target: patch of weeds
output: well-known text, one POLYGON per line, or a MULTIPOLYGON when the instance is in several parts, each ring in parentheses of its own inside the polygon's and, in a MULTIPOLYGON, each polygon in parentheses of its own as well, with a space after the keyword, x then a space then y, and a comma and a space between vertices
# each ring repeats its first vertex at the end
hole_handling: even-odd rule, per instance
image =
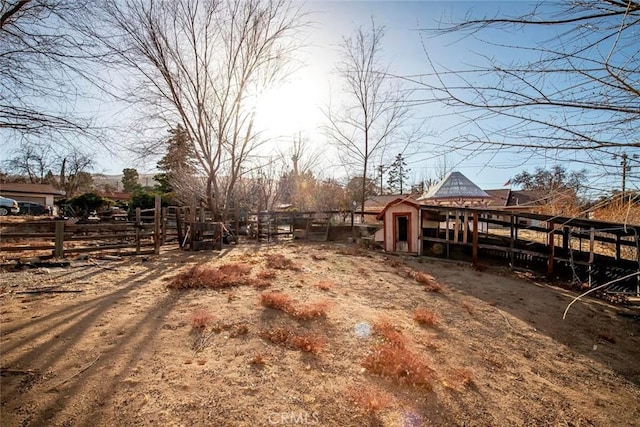
POLYGON ((266 358, 263 353, 259 352, 253 355, 249 361, 250 364, 253 365, 263 366, 267 364, 267 362, 266 358))
POLYGON ((231 329, 229 336, 232 338, 234 338, 247 335, 249 331, 249 329, 247 325, 243 323, 244 324, 238 324, 233 326, 231 329))
POLYGON ((407 274, 418 282, 424 285, 426 290, 430 292, 443 293, 444 289, 443 285, 436 281, 434 277, 426 273, 418 271, 411 271, 407 274))
POLYGON ((190 317, 190 323, 193 329, 203 329, 210 325, 214 321, 214 316, 208 311, 204 309, 201 309, 194 312, 190 317))
POLYGON ((370 275, 368 270, 364 268, 360 267, 358 267, 357 270, 358 274, 362 276, 363 277, 369 277, 369 275, 370 275))
POLYGON ((176 275, 166 286, 171 289, 195 289, 204 288, 221 289, 236 286, 249 285, 249 278, 248 274, 251 270, 251 266, 241 263, 233 263, 216 267, 205 264, 200 264, 193 267, 187 271, 176 275))
POLYGON ((302 351, 316 354, 320 352, 326 343, 326 339, 324 336, 317 334, 305 332, 293 332, 285 328, 275 328, 277 329, 266 330, 261 332, 260 336, 274 343, 288 348, 297 349, 302 351))
POLYGON ((290 306, 286 312, 291 316, 299 320, 313 320, 317 319, 326 318, 327 311, 329 308, 329 302, 323 300, 296 307, 290 306))
POLYGON ((257 289, 265 289, 271 286, 271 282, 267 280, 260 279, 256 279, 253 283, 253 286, 257 289))
POLYGON ((281 254, 271 254, 266 257, 266 263, 267 267, 271 269, 282 270, 289 270, 298 271, 299 267, 291 260, 287 258, 281 254))
POLYGON ((417 308, 413 314, 413 319, 418 323, 422 325, 429 326, 433 326, 438 323, 439 319, 438 315, 432 311, 426 308, 417 308))
POLYGON ((259 279, 266 280, 271 280, 276 278, 277 277, 277 273, 275 271, 271 270, 262 270, 255 276, 259 279))
POLYGON ((298 333, 290 336, 289 341, 293 347, 294 347, 305 352, 309 352, 314 354, 318 354, 326 344, 326 338, 322 335, 310 333, 298 333))
POLYGON ((265 307, 283 311, 287 311, 290 307, 292 301, 290 296, 284 293, 280 292, 272 292, 268 293, 264 293, 260 294, 260 303, 265 307))
POLYGON ((369 353, 362 362, 362 366, 370 372, 390 379, 395 382, 407 384, 428 390, 432 390, 433 371, 425 360, 408 348, 407 340, 397 328, 387 320, 382 320, 374 323, 374 330, 382 340, 373 345, 369 353))
POLYGON ((289 295, 281 292, 272 292, 270 293, 262 293, 260 296, 260 302, 263 306, 281 311, 298 320, 312 320, 325 318, 330 305, 328 301, 323 300, 310 303, 303 305, 296 305, 289 295))
POLYGON ((319 254, 312 254, 311 257, 314 260, 318 261, 322 260, 326 260, 326 256, 319 254))
POLYGON ((346 394, 347 398, 370 417, 375 417, 382 411, 390 407, 392 402, 392 397, 389 393, 369 384, 364 385, 354 385, 346 390, 346 394))

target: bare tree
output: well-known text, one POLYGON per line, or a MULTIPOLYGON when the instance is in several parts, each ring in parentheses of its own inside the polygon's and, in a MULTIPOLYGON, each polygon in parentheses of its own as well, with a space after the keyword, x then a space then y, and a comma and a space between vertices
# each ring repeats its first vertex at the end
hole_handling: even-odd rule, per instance
POLYGON ((72 147, 54 147, 50 144, 41 141, 31 142, 24 142, 12 152, 12 157, 4 162, 8 171, 16 175, 25 177, 29 183, 47 183, 64 192, 67 198, 72 197, 81 189, 87 190, 90 185, 87 172, 93 168, 94 163, 91 157, 79 149, 72 147))
POLYGON ((636 0, 573 0, 564 2, 546 2, 533 7, 528 14, 513 17, 501 15, 479 17, 470 15, 461 21, 444 23, 438 28, 424 31, 428 36, 443 37, 453 36, 458 40, 484 41, 484 48, 472 66, 454 69, 439 65, 428 54, 429 39, 425 39, 425 50, 432 72, 421 77, 419 84, 427 91, 425 102, 446 104, 457 119, 460 133, 448 142, 448 146, 473 154, 477 152, 497 152, 507 150, 548 158, 578 161, 599 166, 601 176, 619 168, 613 155, 640 148, 640 54, 638 32, 640 28, 640 3, 636 0), (545 29, 537 39, 528 30, 545 29), (504 40, 517 40, 514 44, 504 40))
POLYGON ((199 171, 206 179, 203 197, 214 214, 224 215, 242 167, 260 143, 259 133, 254 127, 254 105, 262 92, 290 70, 291 56, 298 44, 296 37, 303 24, 300 10, 284 0, 227 0, 215 1, 165 0, 114 0, 105 2, 102 33, 96 32, 96 39, 104 43, 113 59, 130 71, 136 85, 130 88, 133 102, 142 103, 154 123, 159 119, 170 124, 181 123, 188 135, 199 171))
POLYGON ((344 37, 341 45, 342 61, 337 65, 338 72, 344 82, 344 91, 348 98, 341 111, 332 111, 331 106, 324 112, 329 124, 326 129, 329 136, 336 144, 344 164, 351 168, 355 168, 350 175, 359 177, 362 181, 360 194, 357 199, 363 212, 370 169, 373 169, 372 160, 380 155, 381 151, 395 143, 394 137, 398 137, 411 118, 409 100, 411 92, 403 88, 400 82, 389 74, 389 65, 382 63, 382 42, 384 35, 384 27, 377 26, 372 18, 370 29, 359 28, 348 38, 344 37))
POLYGON ((3 0, 0 4, 0 131, 10 132, 11 139, 49 137, 48 144, 60 145, 68 136, 80 134, 90 135, 92 121, 89 117, 78 112, 77 100, 85 95, 83 85, 91 81, 86 63, 92 56, 90 47, 85 40, 73 27, 73 23, 86 7, 87 0, 3 0))

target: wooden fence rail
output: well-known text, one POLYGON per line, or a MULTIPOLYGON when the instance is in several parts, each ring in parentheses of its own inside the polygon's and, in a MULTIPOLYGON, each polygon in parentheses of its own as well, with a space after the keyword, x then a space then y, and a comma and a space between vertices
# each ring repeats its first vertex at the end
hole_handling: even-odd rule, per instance
POLYGON ((160 198, 156 197, 154 209, 136 209, 134 222, 104 223, 74 223, 67 220, 49 220, 20 222, 0 221, 0 253, 14 254, 18 253, 29 256, 34 256, 63 258, 70 254, 117 251, 121 255, 133 255, 158 254, 163 243, 167 241, 167 237, 178 235, 166 223, 166 218, 161 215, 163 211, 160 207, 160 198))

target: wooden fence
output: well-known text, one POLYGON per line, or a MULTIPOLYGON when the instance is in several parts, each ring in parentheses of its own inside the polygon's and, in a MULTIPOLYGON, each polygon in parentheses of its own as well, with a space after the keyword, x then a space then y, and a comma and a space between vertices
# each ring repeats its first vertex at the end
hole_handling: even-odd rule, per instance
POLYGON ((116 251, 120 255, 133 255, 158 254, 161 245, 177 235, 170 223, 172 217, 168 208, 160 208, 160 200, 158 196, 154 209, 135 209, 134 221, 115 221, 107 223, 94 223, 71 220, 37 220, 17 222, 6 219, 0 221, 0 252, 4 258, 18 258, 31 256, 63 258, 67 255, 96 252, 107 253, 116 251))

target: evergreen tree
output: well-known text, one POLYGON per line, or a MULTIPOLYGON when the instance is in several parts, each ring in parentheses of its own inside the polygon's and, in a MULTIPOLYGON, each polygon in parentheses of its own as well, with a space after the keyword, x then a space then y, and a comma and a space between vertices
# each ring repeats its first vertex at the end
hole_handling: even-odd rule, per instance
POLYGON ((121 180, 125 192, 132 193, 140 188, 139 182, 138 184, 139 175, 137 170, 132 168, 124 168, 123 171, 123 176, 121 180))
POLYGON ((182 125, 178 124, 176 127, 169 130, 169 136, 166 141, 166 154, 157 162, 157 168, 163 172, 155 175, 153 179, 158 183, 158 190, 162 193, 169 193, 173 192, 177 180, 184 175, 191 175, 195 174, 193 149, 186 131, 182 125))
POLYGON ((404 184, 409 178, 409 173, 410 169, 408 168, 404 158, 400 152, 389 167, 387 183, 392 193, 399 192, 399 194, 403 194, 404 184))

